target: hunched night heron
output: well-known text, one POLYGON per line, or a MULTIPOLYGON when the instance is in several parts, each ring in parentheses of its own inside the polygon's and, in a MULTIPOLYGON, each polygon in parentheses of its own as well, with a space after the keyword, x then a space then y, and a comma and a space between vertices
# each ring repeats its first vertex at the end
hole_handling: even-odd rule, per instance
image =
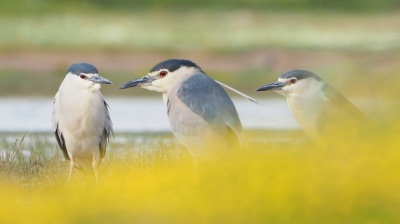
POLYGON ((303 70, 295 70, 282 74, 276 82, 268 84, 257 89, 256 91, 263 91, 272 90, 286 97, 290 110, 300 126, 306 134, 315 139, 326 133, 339 125, 346 125, 351 128, 361 121, 368 121, 364 114, 340 93, 327 83, 323 81, 320 77, 309 71, 303 70))
POLYGON ((195 165, 200 161, 208 161, 218 157, 235 147, 242 147, 244 142, 244 137, 241 123, 234 105, 229 96, 217 82, 205 74, 199 66, 188 60, 171 59, 160 63, 153 67, 146 76, 125 83, 120 89, 124 89, 139 86, 146 89, 163 93, 163 99, 166 106, 170 124, 173 133, 180 143, 186 147, 194 159, 195 165))
POLYGON ((98 181, 98 166, 101 160, 105 155, 108 138, 113 134, 112 124, 108 109, 108 106, 100 91, 101 84, 112 84, 110 81, 102 77, 98 76, 98 71, 93 65, 85 63, 74 64, 68 69, 67 74, 60 87, 53 101, 52 124, 52 128, 53 132, 66 160, 70 160, 70 169, 68 181, 70 181, 74 166, 85 171, 89 171, 94 170, 97 183, 98 181))

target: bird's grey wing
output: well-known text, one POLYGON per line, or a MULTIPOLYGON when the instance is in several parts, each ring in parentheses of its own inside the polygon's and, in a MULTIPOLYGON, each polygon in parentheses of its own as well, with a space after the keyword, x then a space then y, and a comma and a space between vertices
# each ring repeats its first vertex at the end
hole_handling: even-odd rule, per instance
POLYGON ((66 147, 65 140, 62 133, 59 129, 59 125, 58 114, 58 110, 57 103, 56 105, 58 98, 59 94, 58 91, 53 101, 52 120, 52 130, 55 135, 56 140, 59 146, 63 153, 64 157, 66 160, 70 160, 68 152, 66 147))
POLYGON ((345 97, 333 87, 326 83, 325 84, 323 88, 323 92, 325 93, 325 97, 327 98, 329 103, 333 105, 333 106, 342 110, 352 116, 356 116, 360 118, 361 119, 367 119, 363 113, 353 104, 345 97))
POLYGON ((100 145, 99 143, 100 156, 101 160, 105 156, 106 152, 107 143, 111 135, 113 136, 114 135, 113 130, 112 123, 109 112, 109 107, 105 100, 102 101, 104 101, 105 115, 106 117, 103 131, 101 136, 100 137, 100 145))
POLYGON ((350 122, 349 125, 358 123, 359 122, 369 122, 365 115, 353 104, 345 97, 333 87, 326 83, 324 83, 323 89, 322 89, 325 95, 325 99, 326 103, 321 105, 320 111, 321 117, 320 115, 319 130, 323 129, 322 125, 327 123, 334 124, 340 122, 350 122))
POLYGON ((180 86, 177 92, 178 98, 189 108, 195 113, 201 117, 210 125, 216 128, 227 127, 229 133, 229 128, 235 133, 241 144, 244 140, 242 126, 235 107, 229 96, 221 86, 208 76, 204 74, 196 74, 184 81, 180 86))

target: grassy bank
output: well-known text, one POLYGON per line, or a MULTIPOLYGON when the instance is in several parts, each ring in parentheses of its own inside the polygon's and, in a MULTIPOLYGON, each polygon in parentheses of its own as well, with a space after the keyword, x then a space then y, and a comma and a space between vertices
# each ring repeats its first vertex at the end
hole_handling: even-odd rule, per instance
MULTIPOLYGON (((62 176, 60 180, 67 178, 68 172, 69 162, 65 161, 61 151, 58 146, 52 133, 17 133, 0 132, 0 174, 3 178, 0 182, 2 184, 13 183, 27 185, 36 185, 36 181, 40 180, 42 184, 53 185, 57 173, 62 176)), ((158 133, 115 133, 115 137, 111 139, 107 149, 107 156, 102 162, 101 171, 109 174, 106 175, 115 175, 107 172, 111 167, 120 166, 129 166, 120 171, 125 172, 129 169, 154 169, 157 167, 168 167, 173 166, 179 161, 190 164, 192 163, 192 159, 186 149, 180 145, 173 136, 171 132, 165 132, 158 133)), ((275 130, 247 130, 248 144, 258 150, 264 151, 266 150, 308 141, 304 133, 300 130, 277 131, 275 130), (262 144, 269 144, 269 148, 261 149, 262 144), (289 143, 294 140, 295 143, 289 143)), ((81 182, 93 181, 90 175, 87 180, 82 173, 77 172, 77 177, 81 182)))
POLYGON ((264 97, 275 96, 277 94, 257 94, 253 91, 262 85, 275 81, 282 73, 295 69, 306 69, 314 72, 341 92, 347 97, 399 97, 399 90, 390 86, 399 81, 400 59, 399 52, 364 53, 328 51, 295 51, 274 50, 270 51, 260 51, 231 54, 207 54, 190 52, 182 53, 147 53, 143 54, 101 53, 70 54, 41 52, 41 53, 0 54, 0 97, 14 96, 18 97, 29 96, 54 96, 65 76, 66 71, 71 64, 78 62, 88 62, 93 64, 99 69, 100 75, 109 79, 115 84, 102 86, 103 96, 159 96, 158 94, 138 88, 122 91, 118 89, 121 85, 130 80, 144 76, 156 64, 164 60, 172 58, 180 58, 191 59, 200 66, 208 75, 217 80, 225 83, 255 97, 259 95, 264 97))

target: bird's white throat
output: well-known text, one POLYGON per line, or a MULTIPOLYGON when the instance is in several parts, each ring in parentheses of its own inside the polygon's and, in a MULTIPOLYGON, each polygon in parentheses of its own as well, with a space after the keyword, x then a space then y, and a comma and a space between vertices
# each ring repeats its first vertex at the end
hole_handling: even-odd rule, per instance
POLYGON ((90 87, 89 86, 89 91, 94 92, 97 90, 100 90, 101 88, 101 84, 96 83, 92 83, 94 84, 90 87))

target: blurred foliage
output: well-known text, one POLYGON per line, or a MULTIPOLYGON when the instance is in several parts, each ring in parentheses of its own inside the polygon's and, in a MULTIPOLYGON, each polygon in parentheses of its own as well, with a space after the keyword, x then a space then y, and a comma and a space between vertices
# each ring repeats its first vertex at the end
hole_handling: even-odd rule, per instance
POLYGON ((391 13, 379 14, 329 13, 316 13, 312 11, 304 13, 244 11, 240 10, 226 11, 215 11, 195 9, 174 13, 166 11, 139 11, 127 13, 98 13, 71 11, 67 13, 56 13, 33 15, 26 14, 14 16, 0 14, 0 52, 27 51, 98 52, 158 51, 171 52, 177 51, 218 52, 240 52, 259 49, 298 49, 364 51, 379 51, 400 49, 400 14, 391 13))
POLYGON ((0 223, 92 223, 96 222, 129 223, 399 223, 400 194, 399 193, 400 181, 398 177, 400 154, 398 148, 400 141, 397 137, 400 126, 399 120, 393 120, 390 125, 384 126, 379 125, 372 130, 365 129, 357 133, 351 133, 347 127, 328 137, 315 142, 307 141, 302 134, 293 132, 257 132, 247 133, 248 149, 244 152, 232 152, 217 163, 210 163, 194 169, 186 152, 176 149, 176 145, 167 142, 150 141, 143 144, 129 142, 125 144, 111 145, 109 152, 100 167, 101 184, 97 187, 92 175, 84 176, 75 170, 71 184, 67 184, 68 162, 61 162, 61 153, 51 156, 42 156, 41 149, 44 143, 37 145, 26 142, 24 147, 30 148, 31 153, 28 158, 10 159, 0 158, 0 189, 2 196, 0 203, 0 223))
POLYGON ((134 96, 148 95, 160 96, 142 89, 118 90, 119 86, 128 81, 146 74, 153 64, 172 57, 199 58, 209 63, 210 67, 194 59, 210 76, 252 96, 279 96, 275 94, 253 94, 254 89, 264 84, 274 81, 284 72, 295 69, 312 70, 348 97, 376 97, 387 96, 395 98, 400 96, 398 88, 390 88, 391 83, 399 82, 400 14, 396 13, 399 8, 399 1, 381 0, 327 1, 305 0, 267 1, 257 0, 226 0, 212 1, 152 0, 148 1, 108 0, 59 1, 43 0, 0 0, 0 96, 54 96, 71 62, 93 62, 103 75, 113 81, 114 85, 103 86, 102 91, 105 97, 125 95, 134 96), (138 59, 141 54, 149 56, 138 59), (53 55, 58 58, 51 61, 53 55), (238 69, 234 64, 241 64, 238 69))
POLYGON ((333 1, 319 0, 226 0, 205 0, 201 1, 195 0, 79 0, 60 0, 56 1, 50 0, 16 0, 12 1, 6 0, 1 0, 0 12, 9 14, 22 13, 54 13, 67 12, 84 13, 98 11, 121 11, 128 12, 146 10, 166 10, 175 13, 180 10, 208 9, 217 10, 222 10, 245 9, 256 10, 305 11, 340 11, 363 12, 375 12, 394 11, 399 9, 400 4, 400 0, 354 0, 350 1, 346 0, 337 0, 333 1))

